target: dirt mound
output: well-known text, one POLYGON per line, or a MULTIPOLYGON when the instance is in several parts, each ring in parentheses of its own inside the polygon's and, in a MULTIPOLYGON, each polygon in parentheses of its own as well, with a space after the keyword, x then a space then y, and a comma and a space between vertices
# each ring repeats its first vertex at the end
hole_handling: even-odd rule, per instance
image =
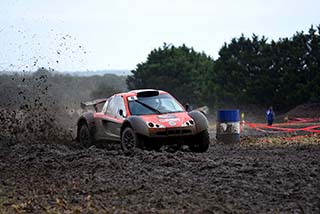
POLYGON ((49 144, 5 143, 0 150, 0 213, 10 213, 14 212, 23 213, 212 213, 283 212, 320 213, 320 174, 319 145, 278 147, 270 146, 256 146, 253 138, 245 140, 246 144, 233 147, 213 144, 207 153, 199 154, 179 151, 175 153, 141 151, 130 157, 124 155, 120 149, 109 150, 92 147, 85 150, 63 145, 49 144))
POLYGON ((320 103, 311 103, 309 104, 303 104, 298 106, 286 113, 287 116, 295 118, 295 117, 308 118, 315 118, 320 117, 320 103))

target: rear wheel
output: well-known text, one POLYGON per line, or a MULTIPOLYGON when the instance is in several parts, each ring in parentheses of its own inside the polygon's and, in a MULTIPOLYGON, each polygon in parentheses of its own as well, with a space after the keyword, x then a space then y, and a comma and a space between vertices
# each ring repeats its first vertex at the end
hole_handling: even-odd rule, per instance
POLYGON ((209 147, 210 141, 208 130, 206 130, 196 135, 196 136, 193 141, 193 142, 190 143, 189 147, 192 152, 198 152, 200 153, 205 152, 207 151, 209 147))
POLYGON ((94 141, 92 135, 91 137, 90 131, 87 125, 85 124, 84 124, 80 127, 79 134, 79 141, 82 146, 87 148, 91 146, 91 144, 92 146, 94 141))
POLYGON ((126 154, 130 154, 134 152, 137 148, 143 149, 143 142, 141 138, 137 135, 131 127, 126 127, 123 131, 121 137, 121 146, 123 150, 126 154))

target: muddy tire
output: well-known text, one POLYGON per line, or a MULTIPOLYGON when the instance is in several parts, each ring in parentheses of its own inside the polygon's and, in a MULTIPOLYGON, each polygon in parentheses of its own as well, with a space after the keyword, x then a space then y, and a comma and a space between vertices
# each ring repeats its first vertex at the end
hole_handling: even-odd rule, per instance
POLYGON ((94 141, 92 135, 91 137, 90 131, 87 125, 85 124, 84 124, 80 127, 79 134, 79 141, 82 146, 86 148, 90 147, 91 146, 92 146, 94 141))
POLYGON ((123 131, 121 135, 121 147, 125 154, 130 154, 134 153, 137 149, 144 149, 143 142, 141 138, 137 135, 131 127, 126 127, 123 131))
POLYGON ((206 130, 202 132, 195 136, 194 141, 190 143, 189 147, 192 152, 196 152, 200 153, 205 152, 208 150, 210 142, 210 138, 209 135, 208 130, 206 130))

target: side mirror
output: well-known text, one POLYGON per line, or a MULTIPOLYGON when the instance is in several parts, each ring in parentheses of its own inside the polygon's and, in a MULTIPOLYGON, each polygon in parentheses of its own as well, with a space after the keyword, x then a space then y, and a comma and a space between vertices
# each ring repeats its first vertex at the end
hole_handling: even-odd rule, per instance
POLYGON ((126 116, 126 115, 122 109, 119 110, 119 115, 125 118, 126 116))

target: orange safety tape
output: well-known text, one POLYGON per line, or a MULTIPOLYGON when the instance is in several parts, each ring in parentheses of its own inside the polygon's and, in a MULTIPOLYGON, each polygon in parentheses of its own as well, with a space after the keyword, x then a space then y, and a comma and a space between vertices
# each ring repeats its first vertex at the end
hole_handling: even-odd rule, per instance
POLYGON ((293 121, 294 123, 294 121, 299 122, 313 122, 320 121, 320 118, 291 118, 293 119, 289 119, 289 121, 293 121))
POLYGON ((243 124, 247 125, 252 128, 262 132, 274 133, 281 132, 288 132, 305 131, 315 133, 320 133, 320 130, 318 130, 320 127, 320 125, 317 125, 300 128, 288 128, 280 127, 273 125, 275 126, 269 126, 264 124, 258 123, 254 123, 244 122, 245 121, 241 122, 241 126, 243 124), (272 129, 273 131, 268 131, 263 129, 272 129), (277 131, 274 131, 275 129, 277 131))
POLYGON ((289 119, 288 122, 284 123, 279 123, 273 125, 275 126, 283 126, 296 124, 307 123, 316 122, 320 122, 320 118, 291 118, 293 119, 289 119))

